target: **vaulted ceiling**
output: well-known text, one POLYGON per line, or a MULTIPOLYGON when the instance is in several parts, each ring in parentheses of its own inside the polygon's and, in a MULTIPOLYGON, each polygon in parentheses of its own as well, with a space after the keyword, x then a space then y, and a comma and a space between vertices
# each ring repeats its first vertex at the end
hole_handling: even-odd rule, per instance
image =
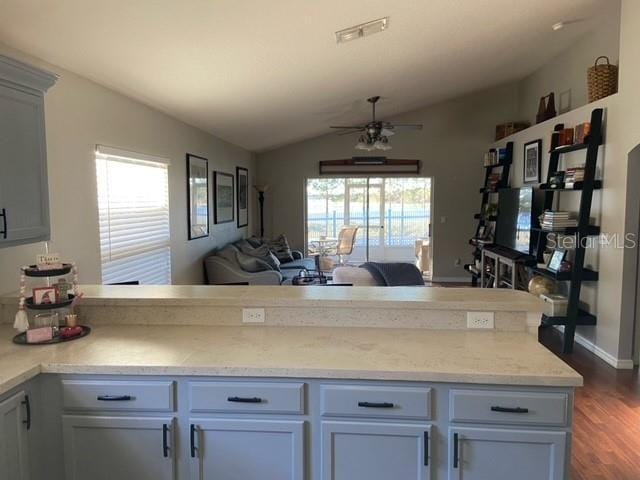
POLYGON ((364 99, 372 95, 383 95, 380 109, 385 116, 408 111, 475 90, 522 78, 575 41, 596 23, 599 9, 607 7, 599 0, 205 0, 0 0, 0 41, 93 80, 249 150, 260 151, 327 132, 329 124, 366 121, 371 113, 364 99), (339 29, 389 15, 389 29, 364 39, 337 45, 333 33, 339 29), (559 20, 585 19, 555 33, 550 26, 559 20))

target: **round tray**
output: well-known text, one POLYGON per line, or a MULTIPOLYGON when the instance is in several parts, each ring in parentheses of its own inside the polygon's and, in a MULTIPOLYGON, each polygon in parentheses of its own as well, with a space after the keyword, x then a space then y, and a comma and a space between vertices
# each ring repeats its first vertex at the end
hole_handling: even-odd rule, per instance
POLYGON ((21 333, 13 337, 13 342, 20 345, 26 345, 30 346, 41 345, 47 345, 67 342, 85 337, 91 333, 91 329, 89 326, 81 325, 83 330, 81 334, 74 337, 66 338, 59 337, 55 337, 51 340, 43 342, 35 343, 28 343, 26 339, 26 332, 21 333))
POLYGON ((62 308, 69 306, 73 302, 74 296, 73 294, 69 294, 69 299, 53 304, 33 304, 33 297, 29 297, 25 299, 25 307, 31 310, 50 310, 62 308))
POLYGON ((57 269, 45 270, 39 270, 36 265, 31 265, 24 269, 24 274, 29 277, 39 277, 43 278, 50 277, 61 276, 66 275, 70 273, 72 269, 72 264, 63 264, 62 268, 57 269))

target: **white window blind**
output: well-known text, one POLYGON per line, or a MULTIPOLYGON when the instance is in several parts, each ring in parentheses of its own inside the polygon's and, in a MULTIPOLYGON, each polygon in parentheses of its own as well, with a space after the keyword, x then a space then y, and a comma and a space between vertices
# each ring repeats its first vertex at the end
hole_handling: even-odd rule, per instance
POLYGON ((170 233, 168 187, 168 162, 163 159, 151 160, 151 156, 122 151, 107 147, 98 147, 96 154, 96 161, 102 277, 103 284, 139 281, 142 284, 171 284, 170 233))

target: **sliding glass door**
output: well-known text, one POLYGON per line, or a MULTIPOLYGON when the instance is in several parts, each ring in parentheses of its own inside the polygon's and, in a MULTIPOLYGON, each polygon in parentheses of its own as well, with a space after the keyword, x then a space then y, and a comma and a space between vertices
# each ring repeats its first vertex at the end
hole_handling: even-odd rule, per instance
POLYGON ((396 261, 411 262, 415 261, 418 248, 430 247, 431 197, 431 179, 422 177, 346 177, 344 178, 313 178, 307 180, 306 199, 306 227, 307 245, 338 237, 341 228, 345 225, 359 226, 353 253, 349 258, 350 263, 361 263, 365 261, 378 261, 383 262, 396 261))

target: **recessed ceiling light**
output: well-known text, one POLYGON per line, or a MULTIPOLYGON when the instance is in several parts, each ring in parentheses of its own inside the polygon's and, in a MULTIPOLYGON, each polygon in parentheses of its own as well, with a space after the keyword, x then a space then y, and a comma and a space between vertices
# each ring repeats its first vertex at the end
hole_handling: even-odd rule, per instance
POLYGON ((366 36, 383 31, 388 27, 388 17, 382 18, 351 27, 335 32, 336 39, 337 43, 343 43, 365 37, 366 36))
POLYGON ((565 22, 561 21, 552 25, 552 29, 555 31, 561 30, 565 26, 565 22))

